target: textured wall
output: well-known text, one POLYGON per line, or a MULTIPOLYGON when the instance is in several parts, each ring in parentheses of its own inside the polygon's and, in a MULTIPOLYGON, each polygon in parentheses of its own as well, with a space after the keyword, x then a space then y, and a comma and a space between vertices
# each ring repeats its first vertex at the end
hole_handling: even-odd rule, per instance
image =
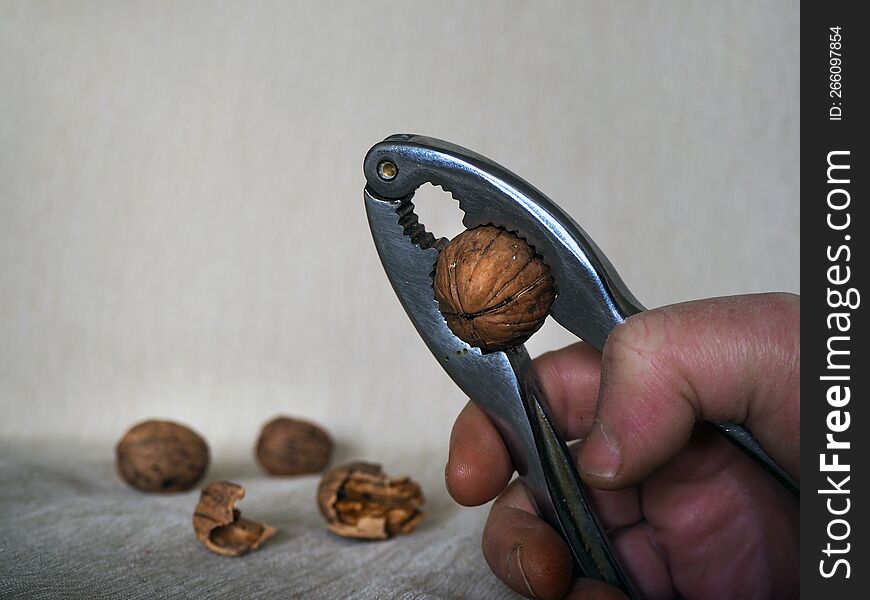
MULTIPOLYGON (((638 298, 649 306, 713 295, 770 290, 799 291, 798 128, 798 2, 603 2, 395 3, 346 1, 338 3, 0 2, 0 411, 0 436, 8 441, 45 436, 106 445, 137 419, 157 415, 189 421, 208 438, 218 456, 247 456, 260 422, 277 412, 308 415, 332 429, 347 455, 425 454, 441 467, 452 420, 465 400, 425 349, 397 302, 378 262, 363 212, 361 162, 368 146, 393 132, 416 132, 448 139, 492 157, 521 174, 567 209, 608 254, 638 298)), ((431 230, 456 233, 459 211, 439 190, 421 192, 420 213, 431 230)), ((571 339, 552 322, 528 344, 534 355, 571 339)))

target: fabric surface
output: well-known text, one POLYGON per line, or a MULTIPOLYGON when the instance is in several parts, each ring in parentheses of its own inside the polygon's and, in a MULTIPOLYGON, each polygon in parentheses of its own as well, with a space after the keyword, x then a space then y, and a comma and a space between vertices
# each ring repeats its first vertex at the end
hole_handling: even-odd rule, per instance
POLYGON ((365 542, 342 539, 328 532, 313 500, 319 477, 279 478, 263 476, 253 465, 212 468, 205 481, 227 478, 246 487, 246 497, 237 505, 243 515, 269 523, 279 531, 258 550, 238 559, 218 556, 206 550, 195 537, 191 522, 200 491, 168 495, 145 494, 128 487, 117 478, 112 461, 94 455, 78 460, 56 448, 53 455, 34 460, 20 449, 1 448, 0 472, 0 598, 302 598, 320 600, 341 598, 484 599, 519 598, 491 574, 480 552, 480 537, 487 509, 464 509, 452 503, 432 480, 422 482, 428 494, 425 519, 414 533, 387 541, 365 542))

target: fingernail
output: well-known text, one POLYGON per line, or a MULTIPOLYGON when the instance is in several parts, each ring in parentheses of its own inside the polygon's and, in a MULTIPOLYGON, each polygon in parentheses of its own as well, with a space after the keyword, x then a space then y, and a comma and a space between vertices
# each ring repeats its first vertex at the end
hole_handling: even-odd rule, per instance
POLYGON ((607 435, 602 424, 598 423, 597 429, 593 431, 583 448, 580 461, 580 467, 583 472, 589 475, 605 479, 613 479, 618 473, 621 466, 621 455, 618 446, 612 438, 607 435))

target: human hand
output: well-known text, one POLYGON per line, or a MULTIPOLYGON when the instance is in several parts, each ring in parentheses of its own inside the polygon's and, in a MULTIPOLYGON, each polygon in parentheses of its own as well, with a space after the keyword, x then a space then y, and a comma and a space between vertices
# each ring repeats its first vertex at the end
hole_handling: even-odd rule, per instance
MULTIPOLYGON (((581 476, 591 491, 592 503, 628 576, 644 598, 789 598, 798 597, 799 502, 748 457, 703 421, 742 423, 753 433, 765 449, 795 480, 799 482, 800 372, 800 297, 788 294, 764 294, 713 299, 669 306, 635 315, 613 331, 601 355, 583 342, 539 357, 534 365, 556 426, 566 440, 584 440, 571 447, 581 476)), ((573 579, 570 549, 555 530, 538 517, 526 488, 518 479, 509 484, 513 471, 508 454, 494 426, 480 409, 470 402, 455 421, 445 475, 448 489, 457 502, 471 507, 495 499, 483 535, 483 553, 493 572, 515 591, 532 598, 625 598, 617 589, 591 579, 573 579)))

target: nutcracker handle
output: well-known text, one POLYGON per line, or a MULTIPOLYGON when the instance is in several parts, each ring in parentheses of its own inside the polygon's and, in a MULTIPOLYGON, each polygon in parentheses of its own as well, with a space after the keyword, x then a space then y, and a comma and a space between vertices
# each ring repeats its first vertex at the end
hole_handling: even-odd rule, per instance
POLYGON ((506 352, 517 379, 522 412, 511 410, 489 415, 500 431, 522 480, 531 493, 540 515, 561 534, 571 549, 575 564, 581 575, 604 581, 622 590, 632 598, 638 597, 630 581, 617 561, 603 528, 594 513, 585 486, 581 481, 566 443, 554 426, 547 400, 534 372, 528 353, 522 345, 506 352), (514 422, 520 414, 525 414, 524 423, 514 422), (521 430, 527 435, 516 435, 521 430))

